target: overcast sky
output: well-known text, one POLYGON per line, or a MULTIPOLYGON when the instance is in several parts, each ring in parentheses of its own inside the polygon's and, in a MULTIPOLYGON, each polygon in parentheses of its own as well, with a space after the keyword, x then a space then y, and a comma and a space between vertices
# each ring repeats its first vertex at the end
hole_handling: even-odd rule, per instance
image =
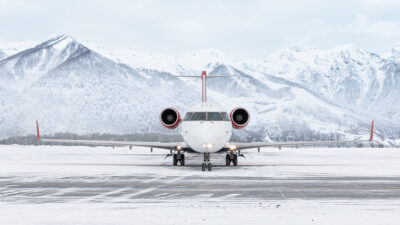
POLYGON ((312 0, 253 0, 241 1, 237 0, 213 1, 201 0, 193 1, 175 0, 167 1, 145 0, 141 1, 123 0, 112 1, 94 0, 0 0, 0 42, 31 41, 43 41, 56 34, 68 34, 83 42, 90 42, 111 50, 129 49, 147 52, 174 54, 208 48, 216 48, 236 58, 263 57, 278 49, 293 46, 327 49, 340 45, 351 44, 378 53, 390 51, 391 47, 400 42, 400 0, 338 0, 334 1, 312 0))

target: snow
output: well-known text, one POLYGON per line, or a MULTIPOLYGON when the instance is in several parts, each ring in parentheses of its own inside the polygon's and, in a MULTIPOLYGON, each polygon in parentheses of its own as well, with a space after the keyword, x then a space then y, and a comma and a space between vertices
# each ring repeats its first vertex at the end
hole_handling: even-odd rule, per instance
MULTIPOLYGON (((275 177, 311 176, 320 174, 348 176, 378 176, 387 177, 400 176, 400 150, 396 148, 379 148, 375 149, 367 148, 286 148, 280 150, 275 148, 268 148, 257 154, 255 149, 243 151, 249 153, 245 159, 241 159, 242 164, 260 166, 238 172, 234 170, 223 168, 216 168, 211 175, 222 176, 246 176, 250 175, 275 177), (271 171, 274 173, 265 173, 266 165, 292 165, 290 166, 282 166, 277 170, 271 171), (322 166, 323 163, 330 166, 322 166)), ((109 147, 57 146, 32 146, 10 145, 0 145, 0 172, 1 176, 24 173, 29 174, 77 175, 88 176, 107 174, 127 175, 132 173, 132 164, 149 165, 169 165, 171 160, 163 158, 169 151, 156 149, 151 153, 149 148, 134 147, 132 151, 128 148, 117 147, 113 149, 109 147), (89 161, 96 166, 82 168, 75 166, 89 161), (152 158, 144 161, 138 156, 146 156, 151 154, 152 158), (112 164, 116 162, 122 166, 116 167, 112 164)), ((183 175, 188 176, 205 174, 199 170, 180 170, 173 167, 163 167, 163 176, 183 175)), ((157 173, 160 169, 156 166, 135 167, 135 172, 144 174, 157 173)), ((218 154, 211 157, 211 161, 224 165, 224 155, 218 154)), ((196 160, 201 160, 201 156, 197 156, 196 160)))
POLYGON ((0 60, 1 60, 7 57, 18 53, 22 51, 33 47, 38 44, 36 42, 26 41, 27 42, 22 42, 4 43, 0 43, 0 60))
POLYGON ((303 201, 279 202, 259 204, 250 204, 238 205, 213 203, 151 204, 128 204, 124 205, 104 204, 32 204, 0 204, 0 223, 11 225, 27 225, 57 224, 61 225, 78 224, 145 224, 149 225, 158 224, 225 224, 229 225, 240 224, 296 224, 300 225, 313 224, 339 224, 343 225, 366 224, 378 224, 395 225, 400 223, 399 208, 398 203, 386 202, 367 202, 366 205, 337 203, 333 202, 323 203, 318 203, 303 201))
MULTIPOLYGON (((237 193, 214 198, 212 194, 194 194, 186 197, 177 197, 162 191, 153 199, 133 198, 139 195, 150 192, 160 187, 160 184, 150 185, 155 182, 162 182, 177 186, 178 191, 181 186, 179 180, 197 176, 204 178, 204 186, 212 178, 218 179, 227 178, 238 179, 250 176, 256 178, 265 177, 294 180, 306 177, 316 177, 321 176, 334 178, 339 176, 348 177, 359 176, 364 178, 381 177, 374 182, 384 185, 384 178, 400 177, 400 149, 344 148, 262 149, 260 154, 251 149, 246 155, 246 159, 240 158, 239 167, 217 167, 211 172, 202 172, 199 167, 201 158, 191 158, 188 167, 170 167, 171 159, 163 159, 167 151, 155 149, 151 154, 148 148, 135 148, 131 151, 127 148, 44 146, 0 146, 0 182, 11 181, 26 184, 54 179, 60 184, 69 182, 64 178, 81 177, 83 181, 95 183, 103 177, 131 177, 137 175, 147 177, 142 182, 151 187, 114 198, 129 189, 118 187, 91 197, 68 200, 63 194, 68 193, 70 189, 59 188, 59 192, 53 193, 44 185, 32 190, 22 189, 26 193, 32 191, 31 198, 23 198, 18 201, 9 201, 14 196, 18 196, 18 185, 10 186, 0 186, 0 203, 0 224, 14 225, 70 224, 248 224, 337 224, 345 225, 364 224, 382 224, 395 225, 400 223, 400 198, 386 199, 292 199, 284 197, 286 193, 281 191, 282 198, 267 200, 263 199, 241 198, 237 193), (41 192, 50 194, 41 197, 41 192), (43 200, 51 202, 34 203, 43 200)), ((212 155, 211 161, 215 164, 223 164, 224 155, 212 155)), ((224 180, 219 185, 225 185, 230 180, 224 180)), ((249 187, 249 192, 257 190, 249 187)))
POLYGON ((200 74, 203 69, 210 74, 236 74, 240 77, 208 79, 208 97, 209 101, 221 104, 227 112, 238 106, 248 108, 252 119, 248 128, 239 132, 240 137, 251 137, 260 141, 265 138, 278 137, 283 133, 291 132, 298 137, 306 134, 303 140, 314 138, 311 134, 328 135, 341 134, 351 139, 367 134, 372 119, 376 121, 377 140, 381 143, 398 146, 400 138, 400 124, 398 120, 400 110, 399 97, 400 84, 397 74, 399 67, 395 57, 397 51, 393 50, 392 57, 383 57, 353 46, 342 46, 328 50, 306 49, 298 47, 282 49, 262 59, 237 60, 216 49, 205 49, 188 53, 169 55, 141 52, 130 50, 110 51, 92 44, 82 43, 67 35, 61 35, 35 46, 28 51, 22 48, 0 62, 0 101, 3 106, 0 110, 0 121, 2 125, 0 132, 0 138, 33 134, 33 122, 37 119, 43 123, 43 134, 50 134, 60 132, 73 132, 78 134, 99 133, 121 134, 147 132, 168 132, 158 123, 158 115, 165 107, 176 107, 182 114, 201 100, 201 83, 199 79, 183 78, 175 78, 170 75, 187 75, 200 74))

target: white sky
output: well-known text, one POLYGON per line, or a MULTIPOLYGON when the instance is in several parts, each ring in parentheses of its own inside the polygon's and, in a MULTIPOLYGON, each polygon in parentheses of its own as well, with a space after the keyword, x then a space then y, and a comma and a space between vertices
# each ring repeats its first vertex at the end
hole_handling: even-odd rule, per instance
POLYGON ((242 0, 185 0, 145 0, 141 1, 123 0, 108 1, 100 0, 0 0, 0 42, 31 41, 43 41, 56 34, 68 34, 83 42, 91 42, 111 50, 128 49, 148 52, 174 54, 206 48, 216 48, 236 58, 263 57, 280 48, 296 46, 303 47, 312 47, 326 49, 350 43, 362 48, 379 53, 390 51, 391 47, 400 42, 400 0, 338 0, 334 1, 312 0, 242 0))

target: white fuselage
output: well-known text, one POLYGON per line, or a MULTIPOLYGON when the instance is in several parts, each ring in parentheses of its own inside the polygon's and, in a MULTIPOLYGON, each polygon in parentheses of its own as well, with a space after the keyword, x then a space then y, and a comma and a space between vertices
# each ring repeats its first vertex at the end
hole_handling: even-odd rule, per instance
MULTIPOLYGON (((221 120, 211 119, 207 117, 206 119, 194 120, 188 119, 185 117, 181 124, 181 134, 184 140, 191 149, 197 152, 202 153, 213 153, 219 151, 224 148, 229 147, 228 143, 232 135, 232 125, 231 121, 226 118, 221 120)), ((226 112, 223 108, 216 104, 207 102, 203 102, 190 109, 187 113, 211 113, 216 112, 221 113, 221 117, 224 113, 226 117, 227 116, 226 112)))

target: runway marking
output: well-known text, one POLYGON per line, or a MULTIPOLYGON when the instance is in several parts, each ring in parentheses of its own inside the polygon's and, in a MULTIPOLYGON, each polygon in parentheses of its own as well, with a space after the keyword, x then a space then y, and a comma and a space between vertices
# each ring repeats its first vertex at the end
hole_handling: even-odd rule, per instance
POLYGON ((166 183, 170 184, 182 179, 188 176, 188 175, 184 176, 177 177, 173 179, 169 180, 164 183, 166 183))
POLYGON ((78 188, 72 187, 71 188, 67 188, 59 191, 57 193, 50 195, 53 196, 60 196, 64 194, 73 192, 79 190, 78 188))
POLYGON ((192 197, 199 198, 208 198, 213 196, 215 194, 199 194, 192 197))
POLYGON ((157 178, 153 178, 142 182, 143 183, 150 183, 161 179, 161 177, 155 177, 157 178))
POLYGON ((287 201, 285 196, 279 187, 278 190, 280 193, 283 199, 283 200, 287 201))
POLYGON ((155 197, 158 197, 169 194, 167 193, 163 193, 155 195, 155 197))
POLYGON ((142 190, 134 193, 125 195, 120 197, 116 199, 111 200, 110 202, 119 202, 128 200, 133 197, 137 196, 153 191, 157 189, 158 188, 148 188, 143 190, 142 190))
POLYGON ((229 195, 221 196, 221 198, 230 198, 239 196, 242 194, 227 194, 229 195))
POLYGON ((9 190, 2 193, 2 197, 7 197, 17 195, 22 193, 22 190, 20 189, 16 190, 9 190))
POLYGON ((119 189, 112 191, 107 192, 93 196, 87 198, 76 200, 78 201, 74 201, 74 203, 79 203, 93 201, 91 200, 102 198, 106 196, 119 193, 130 189, 128 188, 122 188, 120 189, 119 189))
POLYGON ((29 194, 34 193, 39 193, 50 189, 52 188, 20 188, 22 189, 15 190, 11 190, 1 196, 2 197, 6 198, 11 197, 29 197, 29 194))
POLYGON ((175 193, 177 194, 173 194, 168 196, 164 196, 165 198, 169 198, 182 194, 180 193, 175 193))

